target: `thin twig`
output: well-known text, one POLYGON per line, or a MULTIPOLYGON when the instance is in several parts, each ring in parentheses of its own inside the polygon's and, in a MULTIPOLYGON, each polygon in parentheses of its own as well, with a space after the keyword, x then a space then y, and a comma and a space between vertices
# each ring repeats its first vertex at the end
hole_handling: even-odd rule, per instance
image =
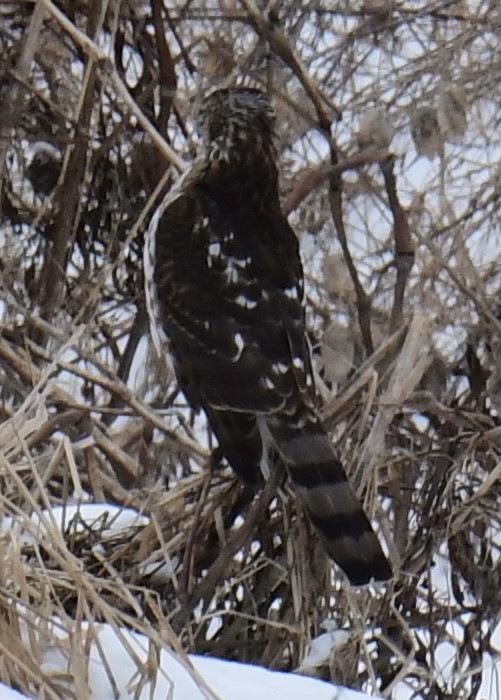
POLYGON ((388 199, 394 222, 395 258, 397 274, 394 292, 394 300, 391 315, 390 327, 393 332, 401 325, 403 317, 403 306, 406 286, 414 261, 414 246, 406 213, 401 205, 398 197, 394 172, 394 156, 390 156, 379 164, 384 178, 388 199))

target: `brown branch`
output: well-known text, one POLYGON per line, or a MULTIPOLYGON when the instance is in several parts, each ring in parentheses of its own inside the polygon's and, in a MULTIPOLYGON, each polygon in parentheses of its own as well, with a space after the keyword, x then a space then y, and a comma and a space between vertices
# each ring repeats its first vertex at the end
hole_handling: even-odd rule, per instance
POLYGON ((162 14, 163 4, 161 0, 151 0, 151 4, 157 48, 159 66, 160 96, 160 113, 158 122, 161 133, 167 133, 167 126, 173 100, 176 92, 177 80, 172 57, 166 38, 162 18, 162 14))
POLYGON ((391 316, 390 328, 393 332, 401 325, 403 317, 403 305, 406 286, 414 261, 415 251, 407 216, 399 201, 393 169, 395 157, 392 155, 379 164, 384 178, 388 199, 394 222, 395 259, 397 274, 394 292, 394 301, 391 316))
MULTIPOLYGON (((22 113, 24 105, 25 90, 18 80, 14 80, 11 84, 6 86, 1 90, 2 108, 0 115, 0 204, 2 201, 3 185, 6 157, 10 143, 13 130, 16 126, 22 113)), ((24 44, 15 68, 15 72, 23 81, 27 81, 34 58, 35 53, 42 32, 45 15, 44 9, 41 3, 35 3, 30 23, 24 38, 24 44)))
MULTIPOLYGON (((171 439, 179 450, 192 457, 196 455, 202 459, 207 458, 207 452, 197 442, 186 435, 182 437, 174 431, 152 410, 136 398, 134 391, 116 377, 94 358, 93 363, 103 373, 97 374, 89 371, 75 364, 51 357, 39 346, 29 339, 26 339, 26 345, 32 355, 48 362, 52 362, 56 367, 98 386, 107 391, 130 408, 134 414, 142 417, 154 427, 159 429, 171 439)), ((73 407, 83 405, 86 411, 98 411, 100 407, 91 407, 81 404, 71 396, 63 400, 64 404, 68 404, 73 407)), ((56 386, 54 393, 59 400, 60 391, 56 386)), ((68 396, 65 392, 61 392, 63 396, 68 396)))
POLYGON ((303 172, 291 191, 283 201, 282 208, 286 216, 299 206, 302 201, 321 185, 332 177, 337 177, 346 171, 351 170, 356 170, 364 166, 374 163, 378 163, 387 158, 388 153, 386 149, 369 149, 353 155, 347 158, 343 161, 334 165, 322 163, 303 172))
MULTIPOLYGON (((334 174, 330 176, 329 189, 329 201, 333 220, 346 263, 356 293, 358 320, 363 344, 369 357, 374 351, 370 322, 371 301, 361 283, 348 245, 342 210, 342 175, 334 170, 334 174)), ((331 142, 331 160, 333 169, 338 168, 338 158, 335 146, 331 142)))
POLYGON ((385 368, 389 366, 399 351, 403 343, 408 329, 408 325, 403 325, 387 338, 377 347, 372 355, 368 357, 350 378, 340 394, 331 399, 324 407, 322 414, 324 422, 333 425, 341 420, 340 416, 351 409, 356 398, 367 389, 367 386, 377 372, 380 376, 384 374, 385 368))
POLYGON ((92 431, 92 436, 97 447, 102 451, 109 461, 121 485, 127 488, 137 486, 139 482, 140 471, 139 466, 136 460, 132 458, 111 439, 95 425, 92 431))
POLYGON ((201 600, 207 602, 213 595, 218 582, 225 579, 228 571, 231 567, 231 561, 237 552, 246 546, 252 537, 265 511, 276 492, 276 488, 283 475, 281 469, 277 466, 272 472, 259 497, 251 506, 242 526, 232 534, 224 544, 218 557, 208 571, 205 577, 194 591, 192 597, 193 604, 197 604, 201 600))
POLYGON ((207 468, 202 485, 202 491, 197 501, 193 519, 193 523, 187 538, 183 559, 182 567, 180 575, 179 590, 183 600, 183 604, 186 605, 191 592, 193 560, 193 550, 197 535, 200 523, 200 517, 206 504, 212 475, 210 470, 207 468))
MULTIPOLYGON (((57 191, 56 215, 52 235, 53 245, 48 254, 41 275, 40 299, 41 315, 45 318, 51 318, 54 312, 60 306, 68 254, 73 244, 80 214, 80 204, 84 179, 87 166, 88 139, 77 134, 73 143, 68 146, 59 180, 60 186, 57 191)), ((83 82, 83 92, 77 112, 80 132, 89 133, 97 77, 95 59, 90 55, 83 82)), ((102 27, 108 3, 93 1, 88 20, 88 32, 95 40, 102 27)))
POLYGON ((181 173, 186 167, 182 159, 176 154, 138 106, 118 74, 116 69, 110 61, 106 52, 102 49, 88 36, 77 28, 54 4, 51 0, 39 0, 46 8, 62 27, 89 57, 93 57, 95 61, 99 63, 103 70, 104 75, 114 88, 118 96, 127 107, 129 111, 137 120, 140 125, 150 137, 162 155, 181 173))
MULTIPOLYGON (((58 360, 50 356, 39 346, 27 338, 26 345, 31 355, 50 363, 55 367, 69 372, 116 395, 121 402, 130 408, 132 412, 146 420, 148 424, 160 430, 172 443, 179 452, 193 457, 197 456, 201 459, 207 458, 207 452, 196 442, 186 435, 182 436, 170 428, 166 422, 154 411, 137 399, 132 391, 122 382, 116 378, 95 374, 75 365, 58 360)), ((42 380, 42 371, 27 359, 25 351, 21 351, 10 343, 5 336, 9 332, 5 329, 4 334, 0 333, 0 359, 16 372, 29 389, 42 380)), ((60 411, 76 410, 81 412, 79 416, 75 414, 74 426, 79 417, 87 419, 92 412, 99 412, 99 407, 82 403, 54 383, 49 395, 60 411)), ((94 418, 91 423, 100 427, 94 418)))
POLYGON ((179 33, 177 27, 178 18, 174 19, 171 16, 168 8, 164 6, 163 9, 166 16, 168 25, 171 32, 178 45, 180 53, 190 74, 193 75, 198 71, 195 65, 192 61, 179 33))
POLYGON ((50 438, 54 432, 67 432, 69 428, 73 427, 82 421, 82 419, 86 419, 90 416, 90 411, 80 408, 69 408, 60 412, 46 420, 42 427, 27 437, 26 443, 29 448, 36 447, 50 438))
POLYGON ((263 38, 269 42, 270 50, 278 56, 295 74, 316 110, 319 128, 324 132, 329 132, 331 121, 326 112, 324 105, 328 103, 337 120, 340 116, 340 112, 335 106, 328 102, 326 97, 322 94, 318 87, 312 80, 284 33, 280 31, 276 23, 265 17, 259 10, 253 0, 239 0, 247 12, 251 23, 256 32, 263 38))
MULTIPOLYGON (((141 340, 148 328, 148 322, 146 310, 144 303, 140 300, 138 307, 128 338, 126 346, 120 357, 117 370, 117 376, 125 385, 127 383, 134 358, 138 347, 141 340)), ((114 394, 113 394, 108 405, 109 409, 122 408, 123 402, 114 394)), ((102 419, 105 424, 112 422, 114 417, 112 413, 102 419)))

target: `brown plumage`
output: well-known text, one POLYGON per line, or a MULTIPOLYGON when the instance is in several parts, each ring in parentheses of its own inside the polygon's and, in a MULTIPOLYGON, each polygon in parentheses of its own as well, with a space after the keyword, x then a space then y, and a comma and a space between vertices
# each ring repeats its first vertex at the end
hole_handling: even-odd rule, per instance
POLYGON ((148 233, 145 258, 146 294, 153 338, 158 351, 172 355, 178 382, 194 410, 204 409, 224 456, 243 480, 254 487, 260 483, 262 474, 278 457, 285 464, 310 517, 331 556, 355 585, 391 578, 392 572, 371 526, 347 480, 315 408, 315 395, 303 306, 303 275, 297 239, 281 210, 278 195, 278 173, 273 138, 274 115, 267 97, 257 89, 221 89, 206 97, 201 114, 202 151, 191 169, 166 197, 153 217, 148 233))

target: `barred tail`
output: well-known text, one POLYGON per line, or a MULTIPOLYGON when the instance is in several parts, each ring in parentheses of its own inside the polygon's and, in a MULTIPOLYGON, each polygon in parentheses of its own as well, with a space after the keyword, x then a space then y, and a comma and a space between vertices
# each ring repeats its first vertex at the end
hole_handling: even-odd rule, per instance
POLYGON ((392 577, 391 567, 364 511, 349 482, 339 461, 335 456, 329 439, 320 423, 311 422, 301 429, 282 423, 269 427, 275 443, 314 525, 320 534, 327 552, 344 571, 353 585, 364 585, 372 580, 383 581, 392 577))

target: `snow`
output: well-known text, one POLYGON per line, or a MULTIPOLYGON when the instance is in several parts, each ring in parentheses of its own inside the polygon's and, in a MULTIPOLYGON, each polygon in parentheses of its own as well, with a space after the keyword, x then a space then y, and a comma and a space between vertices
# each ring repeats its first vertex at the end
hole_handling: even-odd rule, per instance
MULTIPOLYGON (((156 648, 146 636, 125 628, 113 627, 109 624, 77 625, 71 630, 58 619, 54 619, 51 633, 44 645, 40 666, 42 671, 71 679, 74 673, 68 655, 75 634, 79 634, 83 641, 89 632, 92 638, 89 655, 88 678, 92 700, 166 700, 275 700, 279 697, 285 697, 289 700, 364 700, 370 696, 296 673, 282 673, 255 666, 204 656, 175 654, 167 644, 163 645, 157 662, 156 648)), ((53 527, 63 533, 70 528, 81 533, 90 532, 93 527, 99 527, 101 534, 112 534, 124 529, 145 526, 150 520, 134 510, 105 504, 81 503, 55 507, 32 516, 34 532, 30 532, 13 518, 5 517, 0 523, 0 531, 11 529, 21 541, 32 542, 34 534, 41 536, 53 527)), ((313 640, 310 651, 302 666, 303 671, 312 670, 323 663, 332 651, 346 640, 347 632, 330 628, 326 621, 324 628, 328 631, 313 640)), ((0 683, 0 700, 17 700, 28 697, 0 683)))
MULTIPOLYGON (((85 623, 71 630, 58 619, 53 619, 52 639, 45 644, 40 667, 49 674, 55 674, 72 679, 73 675, 68 653, 75 634, 84 638, 89 632, 92 638, 89 657, 88 677, 92 700, 147 700, 257 700, 274 700, 278 697, 285 697, 289 700, 364 700, 368 695, 300 674, 312 674, 349 641, 349 630, 337 629, 333 620, 325 620, 321 626, 324 631, 311 642, 310 649, 298 668, 298 673, 280 673, 260 667, 204 656, 175 654, 167 643, 163 645, 157 657, 157 648, 149 638, 135 631, 106 624, 93 624, 92 629, 85 623)), ((75 503, 32 514, 31 524, 13 517, 4 517, 0 522, 0 533, 10 531, 11 541, 29 543, 48 532, 59 535, 69 532, 90 533, 96 528, 105 539, 125 530, 143 527, 149 523, 149 519, 132 508, 122 508, 106 503, 75 503)), ((493 654, 484 654, 484 670, 481 697, 500 698, 501 656, 495 653, 501 645, 501 622, 492 638, 493 654)), ((433 572, 433 584, 444 605, 451 604, 450 567, 444 545, 433 572)), ((440 645, 436 652, 437 670, 446 686, 452 679, 450 674, 457 660, 454 642, 457 631, 451 627, 451 640, 440 645)), ((392 691, 392 700, 407 700, 418 697, 411 685, 401 681, 392 691)), ((0 700, 18 699, 27 697, 0 683, 0 700)), ((170 577, 176 561, 160 565, 170 577)), ((145 563, 145 568, 158 567, 159 563, 145 563)))
MULTIPOLYGON (((92 700, 147 700, 257 700, 274 700, 278 697, 285 697, 289 700, 362 700, 370 696, 298 673, 312 674, 349 641, 349 630, 337 629, 332 620, 325 620, 322 625, 324 632, 312 640, 308 653, 302 661, 297 673, 282 673, 255 666, 204 656, 177 654, 165 643, 157 655, 157 648, 151 640, 138 632, 105 624, 93 624, 91 630, 86 623, 71 629, 59 619, 53 619, 51 641, 45 642, 41 668, 48 673, 73 678, 68 652, 77 634, 83 639, 90 633, 92 639, 88 665, 88 677, 92 700)), ((33 514, 30 527, 24 522, 8 516, 0 521, 0 533, 10 530, 13 541, 28 543, 48 532, 59 536, 69 531, 84 534, 99 528, 100 536, 106 538, 128 529, 144 527, 150 520, 132 508, 122 508, 106 503, 79 503, 60 506, 33 514)), ((484 655, 484 672, 483 687, 490 698, 499 697, 500 660, 484 655)), ((444 605, 450 601, 450 574, 446 552, 441 552, 434 574, 433 584, 443 596, 444 605)), ((436 659, 444 680, 448 679, 455 660, 454 643, 442 644, 436 659)), ((416 697, 414 688, 402 681, 392 690, 392 700, 409 700, 416 697)), ((25 698, 20 693, 0 684, 0 700, 25 698)), ((164 565, 171 576, 172 563, 164 565)), ((154 565, 145 562, 146 568, 154 565)))
POLYGON ((35 512, 33 519, 36 524, 43 528, 47 519, 63 531, 71 524, 72 532, 83 532, 94 526, 111 535, 116 534, 127 528, 143 526, 149 523, 149 518, 140 514, 132 508, 120 508, 111 504, 89 503, 71 504, 63 506, 57 506, 48 511, 44 511, 41 519, 35 512))
POLYGON ((332 653, 349 641, 350 637, 349 631, 334 629, 326 632, 313 639, 308 653, 301 663, 298 670, 299 672, 308 673, 328 663, 332 653))
MULTIPOLYGON (((47 640, 40 667, 49 674, 57 674, 71 679, 73 675, 68 653, 76 633, 83 638, 90 632, 92 639, 89 656, 88 677, 92 700, 161 700, 257 700, 274 700, 278 697, 285 697, 289 700, 365 700, 368 695, 300 674, 313 673, 349 641, 350 631, 337 628, 332 620, 325 620, 321 626, 325 631, 312 640, 308 653, 302 661, 296 673, 282 673, 255 666, 204 656, 176 654, 167 644, 163 644, 157 659, 157 648, 149 638, 135 631, 106 624, 93 624, 92 629, 85 623, 71 630, 58 619, 53 619, 51 643, 47 640)), ((27 529, 26 522, 13 517, 4 517, 0 522, 0 533, 10 531, 13 541, 28 543, 50 531, 90 533, 97 527, 102 537, 112 536, 127 529, 144 527, 150 520, 132 508, 120 508, 112 504, 81 503, 55 507, 32 516, 32 526, 27 529)), ((490 698, 500 698, 501 659, 499 654, 484 654, 482 691, 490 698)), ((432 579, 437 595, 441 594, 445 606, 450 603, 450 568, 445 549, 440 552, 432 579)), ((437 668, 446 686, 456 659, 454 641, 456 630, 451 628, 451 641, 440 645, 436 652, 437 668)), ((395 700, 409 700, 417 697, 414 688, 402 681, 393 690, 391 697, 395 700)), ((0 683, 0 700, 11 700, 28 697, 0 683)), ((493 652, 501 645, 501 622, 492 638, 493 652)), ((166 564, 170 576, 173 563, 166 564)), ((145 563, 146 568, 154 565, 145 563)))
POLYGON ((12 530, 18 533, 23 543, 32 543, 35 539, 51 533, 52 526, 63 533, 70 529, 74 533, 83 533, 93 529, 98 529, 103 538, 111 537, 128 528, 141 527, 147 525, 150 521, 148 517, 142 515, 132 508, 122 508, 106 503, 80 503, 61 506, 56 506, 51 509, 33 513, 31 518, 32 528, 28 529, 25 523, 8 515, 0 520, 0 533, 5 533, 12 530))
MULTIPOLYGON (((148 653, 150 642, 144 635, 123 629, 116 631, 108 624, 99 625, 90 651, 89 680, 92 700, 128 700, 134 698, 141 700, 249 700, 275 700, 279 697, 285 697, 289 700, 364 700, 370 696, 318 680, 291 673, 281 673, 254 666, 208 657, 189 655, 184 659, 167 648, 162 648, 158 669, 150 681, 139 687, 140 677, 137 666, 150 664, 151 657, 148 653)), ((59 647, 51 647, 44 656, 41 666, 45 671, 71 673, 64 651, 64 643, 59 647)), ((0 700, 18 699, 28 697, 0 684, 0 700)))
POLYGON ((0 682, 0 700, 21 700, 27 697, 12 688, 7 686, 0 682))

